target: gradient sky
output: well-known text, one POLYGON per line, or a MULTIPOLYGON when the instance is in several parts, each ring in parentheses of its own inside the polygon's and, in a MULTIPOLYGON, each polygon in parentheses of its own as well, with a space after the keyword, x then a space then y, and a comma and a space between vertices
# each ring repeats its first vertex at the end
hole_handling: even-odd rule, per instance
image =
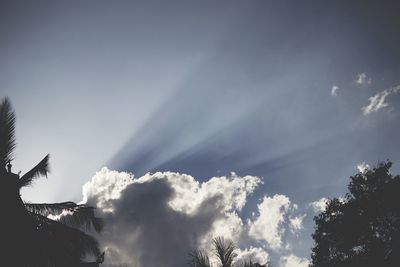
MULTIPOLYGON (((394 161, 393 172, 400 171, 400 154, 398 137, 400 132, 400 57, 400 5, 393 1, 340 1, 336 2, 306 1, 128 1, 12 1, 2 2, 0 10, 0 95, 10 97, 17 114, 17 148, 13 171, 26 171, 50 152, 52 171, 48 180, 38 181, 34 188, 23 191, 25 199, 36 201, 81 200, 81 186, 105 165, 114 170, 131 172, 139 176, 148 172, 173 171, 190 174, 202 181, 234 171, 240 175, 254 175, 263 177, 265 183, 259 187, 242 212, 246 216, 253 210, 262 195, 284 194, 304 209, 311 202, 321 198, 339 196, 345 192, 349 176, 355 173, 357 164, 365 162, 371 166, 386 159, 394 161)), ((312 216, 306 216, 305 221, 304 242, 311 244, 312 216)), ((309 255, 309 246, 302 246, 297 253, 303 256, 309 255)))

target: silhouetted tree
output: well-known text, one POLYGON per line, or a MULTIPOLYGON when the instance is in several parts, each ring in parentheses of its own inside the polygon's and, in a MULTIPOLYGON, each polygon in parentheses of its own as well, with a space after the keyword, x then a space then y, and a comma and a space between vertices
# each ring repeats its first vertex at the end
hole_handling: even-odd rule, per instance
POLYGON ((22 176, 12 173, 13 152, 16 145, 15 134, 15 115, 7 98, 0 103, 0 188, 1 218, 0 233, 2 245, 1 262, 7 266, 26 267, 66 266, 77 266, 85 255, 100 255, 97 240, 81 230, 93 230, 99 232, 102 227, 102 221, 94 215, 94 208, 70 202, 55 203, 51 204, 43 203, 38 204, 26 203, 21 199, 20 192, 21 188, 32 185, 35 179, 41 176, 47 176, 49 169, 49 154, 34 167, 22 176), (51 220, 48 215, 61 215, 58 220, 51 220))
POLYGON ((217 257, 219 261, 219 263, 218 267, 231 267, 233 266, 233 262, 237 255, 234 251, 236 250, 235 246, 232 241, 223 239, 225 238, 219 237, 218 237, 213 240, 214 246, 214 252, 217 257))
MULTIPOLYGON (((270 263, 263 265, 250 261, 238 262, 234 263, 237 256, 236 252, 235 254, 236 247, 231 240, 227 240, 221 237, 213 238, 213 254, 216 256, 218 264, 217 266, 220 267, 272 267, 270 263)), ((196 250, 189 254, 191 258, 190 263, 191 267, 212 267, 210 259, 206 252, 200 250, 196 250)))
POLYGON ((211 265, 209 257, 204 251, 198 250, 196 250, 192 252, 188 255, 192 258, 191 259, 190 263, 191 267, 211 267, 211 265))
POLYGON ((392 162, 387 162, 380 164, 372 170, 367 170, 350 177, 350 182, 348 186, 348 192, 343 200, 335 198, 328 202, 325 211, 314 217, 316 228, 313 237, 315 245, 312 251, 312 262, 311 266, 316 267, 331 266, 329 267, 341 266, 400 266, 400 175, 392 176, 389 172, 392 162))

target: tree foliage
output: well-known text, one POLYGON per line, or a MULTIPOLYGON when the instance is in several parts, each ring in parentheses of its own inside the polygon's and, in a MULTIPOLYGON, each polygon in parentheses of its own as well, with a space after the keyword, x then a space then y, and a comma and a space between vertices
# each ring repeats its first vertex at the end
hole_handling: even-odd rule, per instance
POLYGON ((394 176, 390 174, 391 162, 384 162, 374 168, 358 173, 350 178, 350 182, 348 186, 348 192, 344 199, 334 198, 327 203, 326 210, 315 217, 316 228, 313 237, 315 245, 312 251, 312 267, 333 267, 338 266, 345 267, 350 266, 354 267, 361 266, 400 266, 400 175, 394 176))
MULTIPOLYGON (((233 242, 222 237, 215 237, 213 241, 212 251, 217 260, 217 267, 273 267, 269 262, 264 265, 251 261, 252 260, 241 262, 235 261, 237 257, 236 250, 237 249, 233 242)), ((196 250, 189 254, 191 259, 190 264, 191 267, 213 267, 210 258, 206 252, 200 250, 196 250)))
POLYGON ((45 156, 39 163, 21 177, 17 174, 12 173, 11 166, 14 155, 13 153, 16 145, 15 134, 15 114, 8 99, 4 99, 0 104, 0 202, 2 206, 2 216, 0 220, 0 234, 3 247, 1 261, 9 266, 24 267, 44 267, 51 266, 58 267, 75 266, 79 264, 86 255, 100 256, 98 244, 95 238, 83 230, 100 232, 102 225, 101 219, 96 217, 93 208, 71 202, 54 203, 50 204, 46 203, 37 204, 24 202, 21 198, 20 192, 21 188, 32 185, 35 179, 48 174, 49 170, 49 155, 45 156))

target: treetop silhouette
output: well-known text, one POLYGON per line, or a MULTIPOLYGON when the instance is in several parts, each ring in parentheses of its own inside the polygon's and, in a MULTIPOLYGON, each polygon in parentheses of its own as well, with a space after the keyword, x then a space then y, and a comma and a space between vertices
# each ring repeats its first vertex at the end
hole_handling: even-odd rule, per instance
POLYGON ((20 177, 19 175, 12 172, 12 161, 14 157, 13 153, 16 146, 15 131, 15 115, 9 100, 5 98, 0 104, 0 200, 3 205, 2 210, 3 215, 1 221, 0 233, 4 248, 1 262, 11 263, 15 267, 77 266, 81 263, 83 257, 91 255, 97 257, 100 253, 98 243, 95 238, 83 230, 100 232, 103 224, 101 219, 95 216, 93 207, 72 202, 50 203, 27 203, 22 200, 20 193, 21 188, 32 185, 35 179, 47 175, 49 171, 49 155, 45 156, 37 165, 20 177), (55 214, 63 214, 59 220, 53 220, 48 217, 55 214))
MULTIPOLYGON (((235 261, 237 257, 236 250, 237 248, 234 243, 230 240, 226 239, 222 237, 217 237, 213 239, 213 253, 217 260, 217 267, 273 267, 269 262, 264 265, 254 262, 250 260, 241 262, 235 261)), ((189 263, 191 267, 213 267, 210 258, 207 253, 201 250, 194 250, 189 254, 190 258, 190 262, 189 263)))
POLYGON ((392 163, 388 161, 380 164, 375 168, 357 174, 351 177, 347 193, 344 199, 334 198, 328 202, 325 211, 314 217, 316 228, 313 237, 315 245, 312 251, 312 267, 328 266, 332 267, 339 266, 350 266, 354 267, 363 266, 400 266, 400 175, 393 176, 389 173, 392 163))

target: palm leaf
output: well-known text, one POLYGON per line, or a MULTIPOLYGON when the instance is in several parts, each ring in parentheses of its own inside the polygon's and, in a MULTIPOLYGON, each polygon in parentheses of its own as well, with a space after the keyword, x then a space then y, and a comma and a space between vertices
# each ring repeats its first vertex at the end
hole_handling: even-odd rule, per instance
POLYGON ((219 237, 218 237, 213 240, 214 244, 214 252, 218 259, 220 264, 219 266, 222 267, 231 267, 233 266, 233 262, 236 257, 237 256, 235 252, 234 252, 236 248, 232 241, 223 239, 225 238, 219 237))
POLYGON ((62 202, 60 203, 33 203, 35 204, 29 203, 25 203, 25 206, 27 210, 32 212, 35 213, 40 214, 47 217, 48 215, 53 214, 61 213, 63 210, 67 210, 76 208, 79 205, 73 202, 62 202))
POLYGON ((190 258, 191 258, 190 265, 193 267, 211 267, 210 261, 208 255, 204 252, 200 250, 195 250, 189 254, 190 258))
POLYGON ((0 105, 0 162, 2 170, 4 170, 7 162, 13 160, 13 151, 16 145, 15 134, 15 115, 9 100, 8 98, 4 98, 0 105))
POLYGON ((19 185, 20 189, 22 187, 31 185, 35 178, 42 176, 46 176, 46 178, 49 171, 49 155, 45 155, 47 156, 43 159, 34 167, 28 172, 22 176, 19 180, 19 185))
POLYGON ((39 214, 30 212, 29 214, 33 219, 36 225, 36 228, 41 239, 39 245, 41 246, 43 259, 52 262, 61 260, 68 261, 77 261, 86 256, 96 256, 100 254, 99 245, 95 238, 77 229, 65 225, 59 222, 50 219, 39 214))
POLYGON ((50 215, 57 215, 62 214, 57 221, 68 226, 76 228, 83 228, 88 231, 95 230, 93 231, 100 232, 103 227, 103 219, 96 217, 94 212, 95 208, 81 204, 79 205, 73 202, 63 202, 61 203, 55 203, 49 204, 45 203, 35 204, 25 203, 26 209, 34 213, 39 214, 46 217, 50 215))
POLYGON ((83 205, 79 205, 71 212, 73 213, 68 213, 60 218, 59 222, 70 226, 76 228, 83 228, 87 231, 96 230, 94 231, 99 232, 102 230, 103 226, 103 221, 102 219, 95 216, 93 207, 91 207, 83 205))

